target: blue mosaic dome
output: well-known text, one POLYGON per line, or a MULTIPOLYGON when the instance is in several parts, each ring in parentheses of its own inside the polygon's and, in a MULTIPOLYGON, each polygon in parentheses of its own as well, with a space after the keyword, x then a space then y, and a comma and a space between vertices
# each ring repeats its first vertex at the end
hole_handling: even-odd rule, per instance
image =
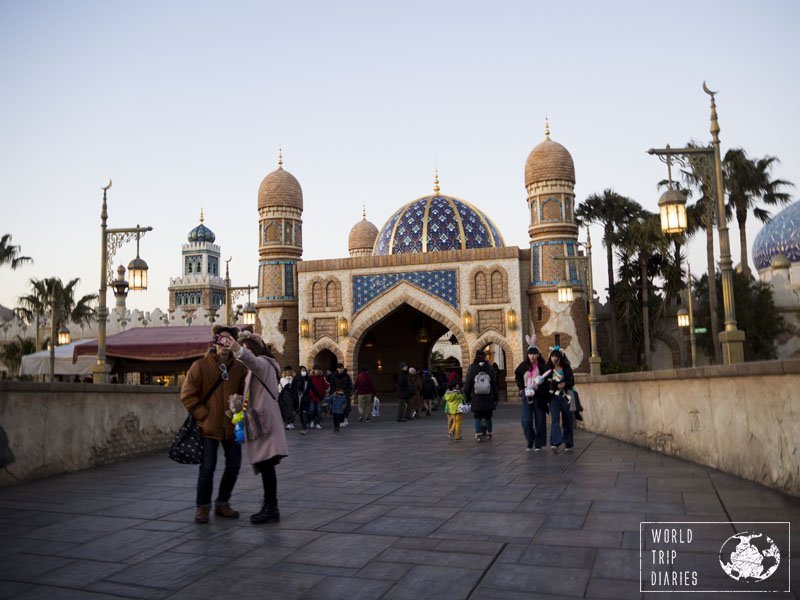
POLYGON ((373 254, 378 255, 430 252, 504 246, 503 239, 494 223, 483 213, 466 201, 447 195, 436 194, 417 199, 403 206, 392 215, 380 231, 375 243, 373 254))
POLYGON ((188 242, 204 242, 213 243, 215 240, 215 234, 201 222, 201 223, 190 231, 188 235, 188 242))
POLYGON ((761 271, 770 267, 771 259, 778 254, 784 254, 792 264, 800 261, 800 201, 797 201, 776 214, 761 230, 756 237, 752 249, 752 255, 757 270, 761 271))

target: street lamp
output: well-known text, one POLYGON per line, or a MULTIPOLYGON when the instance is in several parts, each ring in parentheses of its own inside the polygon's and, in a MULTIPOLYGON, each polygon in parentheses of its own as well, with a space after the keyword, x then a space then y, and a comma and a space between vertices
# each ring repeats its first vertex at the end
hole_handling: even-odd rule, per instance
POLYGON ((573 302, 574 296, 572 287, 570 283, 563 279, 558 283, 557 289, 558 291, 558 302, 565 304, 569 304, 573 302))
POLYGON ((677 311, 677 315, 678 327, 685 328, 689 327, 690 322, 689 318, 689 314, 688 309, 682 308, 677 311))
MULTIPOLYGON (((590 352, 589 363, 591 375, 601 375, 601 360, 597 344, 597 317, 593 289, 593 276, 591 256, 591 242, 590 231, 587 225, 587 241, 583 243, 578 242, 576 246, 585 248, 586 255, 555 257, 553 260, 574 261, 584 266, 586 276, 583 279, 583 286, 589 303, 588 317, 590 328, 590 352)), ((558 295, 560 303, 571 303, 574 298, 572 286, 566 281, 562 280, 558 285, 558 295)))
POLYGON ((137 242, 137 257, 129 266, 129 274, 132 281, 129 289, 147 289, 147 265, 139 256, 138 247, 140 237, 148 231, 152 231, 152 227, 119 228, 109 229, 107 225, 108 216, 107 203, 107 191, 113 183, 109 180, 108 185, 103 188, 103 200, 101 214, 101 257, 99 302, 97 314, 98 324, 98 351, 96 364, 93 368, 93 383, 108 383, 110 370, 106 362, 106 325, 108 317, 108 311, 106 303, 106 294, 109 284, 113 284, 109 264, 117 250, 129 241, 135 238, 137 242), (133 284, 133 269, 138 271, 137 288, 133 284))
POLYGON ((71 335, 70 330, 65 326, 67 325, 62 325, 59 329, 57 338, 58 340, 58 345, 66 345, 70 344, 71 340, 71 335))
MULTIPOLYGON (((727 221, 725 215, 724 184, 720 151, 719 126, 715 100, 715 92, 711 91, 704 82, 703 89, 711 98, 710 131, 712 138, 711 147, 689 148, 677 148, 649 149, 648 153, 653 154, 664 160, 688 161, 696 172, 701 174, 700 178, 709 197, 716 198, 717 227, 720 250, 720 267, 722 278, 725 331, 719 333, 724 364, 743 363, 745 332, 737 328, 733 290, 733 272, 727 221)), ((708 277, 713 280, 711 272, 708 277)))
POLYGON ((231 324, 232 314, 231 306, 236 299, 247 292, 248 301, 242 313, 244 324, 251 325, 255 325, 257 318, 257 311, 250 301, 250 291, 259 289, 255 286, 231 286, 231 282, 229 272, 229 263, 232 259, 232 257, 225 261, 226 265, 225 286, 225 301, 226 307, 225 322, 226 326, 231 324))
MULTIPOLYGON (((671 167, 672 159, 670 155, 666 155, 666 162, 668 170, 668 188, 661 197, 658 203, 660 215, 661 229, 664 234, 681 234, 685 232, 687 228, 686 205, 686 196, 678 190, 674 190, 671 174, 671 167)), ((666 149, 670 149, 669 144, 666 149)))

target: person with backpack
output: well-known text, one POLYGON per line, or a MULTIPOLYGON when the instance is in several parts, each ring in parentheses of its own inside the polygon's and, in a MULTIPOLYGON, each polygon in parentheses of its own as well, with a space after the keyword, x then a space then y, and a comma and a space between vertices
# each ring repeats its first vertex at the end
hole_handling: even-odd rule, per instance
POLYGON ((429 370, 424 370, 422 376, 421 387, 422 407, 426 412, 427 416, 431 416, 432 403, 435 402, 437 395, 437 383, 429 370))
POLYGON ((476 352, 474 362, 469 366, 465 380, 464 394, 470 401, 475 419, 475 438, 478 443, 492 440, 492 416, 498 400, 496 383, 492 367, 486 360, 485 352, 481 349, 476 352))

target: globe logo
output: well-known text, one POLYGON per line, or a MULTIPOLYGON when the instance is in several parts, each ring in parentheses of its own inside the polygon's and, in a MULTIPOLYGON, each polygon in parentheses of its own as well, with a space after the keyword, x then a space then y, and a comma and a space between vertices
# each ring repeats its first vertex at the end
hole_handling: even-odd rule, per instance
POLYGON ((724 572, 734 580, 750 583, 763 581, 770 577, 777 569, 780 563, 780 551, 772 539, 761 533, 742 532, 729 537, 723 544, 719 552, 719 562, 724 572))

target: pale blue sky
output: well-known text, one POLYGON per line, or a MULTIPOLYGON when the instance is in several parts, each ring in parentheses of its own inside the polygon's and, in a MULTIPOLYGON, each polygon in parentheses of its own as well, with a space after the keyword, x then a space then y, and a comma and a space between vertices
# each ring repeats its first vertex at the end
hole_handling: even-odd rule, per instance
MULTIPOLYGON (((107 1, 35 2, 2 0, 0 6, 0 196, 3 232, 35 260, 34 266, 0 272, 0 304, 13 307, 32 277, 81 278, 80 293, 96 292, 99 285, 99 235, 100 187, 111 177, 109 226, 153 225, 154 231, 143 238, 141 255, 150 265, 150 290, 128 295, 128 306, 145 310, 167 307, 169 278, 181 273, 180 250, 202 207, 226 259, 230 255, 234 286, 257 282, 257 189, 262 178, 276 167, 277 146, 283 145, 285 167, 299 179, 304 192, 305 259, 347 256, 347 234, 366 204, 368 218, 379 227, 402 204, 431 191, 433 171, 438 164, 443 192, 469 200, 496 221, 508 245, 528 246, 523 166, 530 150, 543 139, 544 115, 550 118, 552 138, 567 147, 575 159, 577 201, 610 186, 655 211, 665 166, 644 152, 650 147, 709 140, 709 102, 701 87, 704 78, 717 90, 723 150, 740 145, 753 155, 776 154, 783 162, 774 175, 800 183, 800 154, 798 5, 793 2, 461 2, 135 2, 107 1)), ((697 238, 689 248, 694 273, 705 271, 704 239, 697 238)), ((594 260, 598 292, 606 286, 604 259, 594 260)), ((127 245, 113 264, 130 262, 136 246, 127 245)), ((736 224, 730 229, 734 256, 739 257, 736 224)), ((761 226, 753 221, 748 229, 750 245, 761 226)), ((599 229, 592 231, 598 254, 602 253, 599 229)))

